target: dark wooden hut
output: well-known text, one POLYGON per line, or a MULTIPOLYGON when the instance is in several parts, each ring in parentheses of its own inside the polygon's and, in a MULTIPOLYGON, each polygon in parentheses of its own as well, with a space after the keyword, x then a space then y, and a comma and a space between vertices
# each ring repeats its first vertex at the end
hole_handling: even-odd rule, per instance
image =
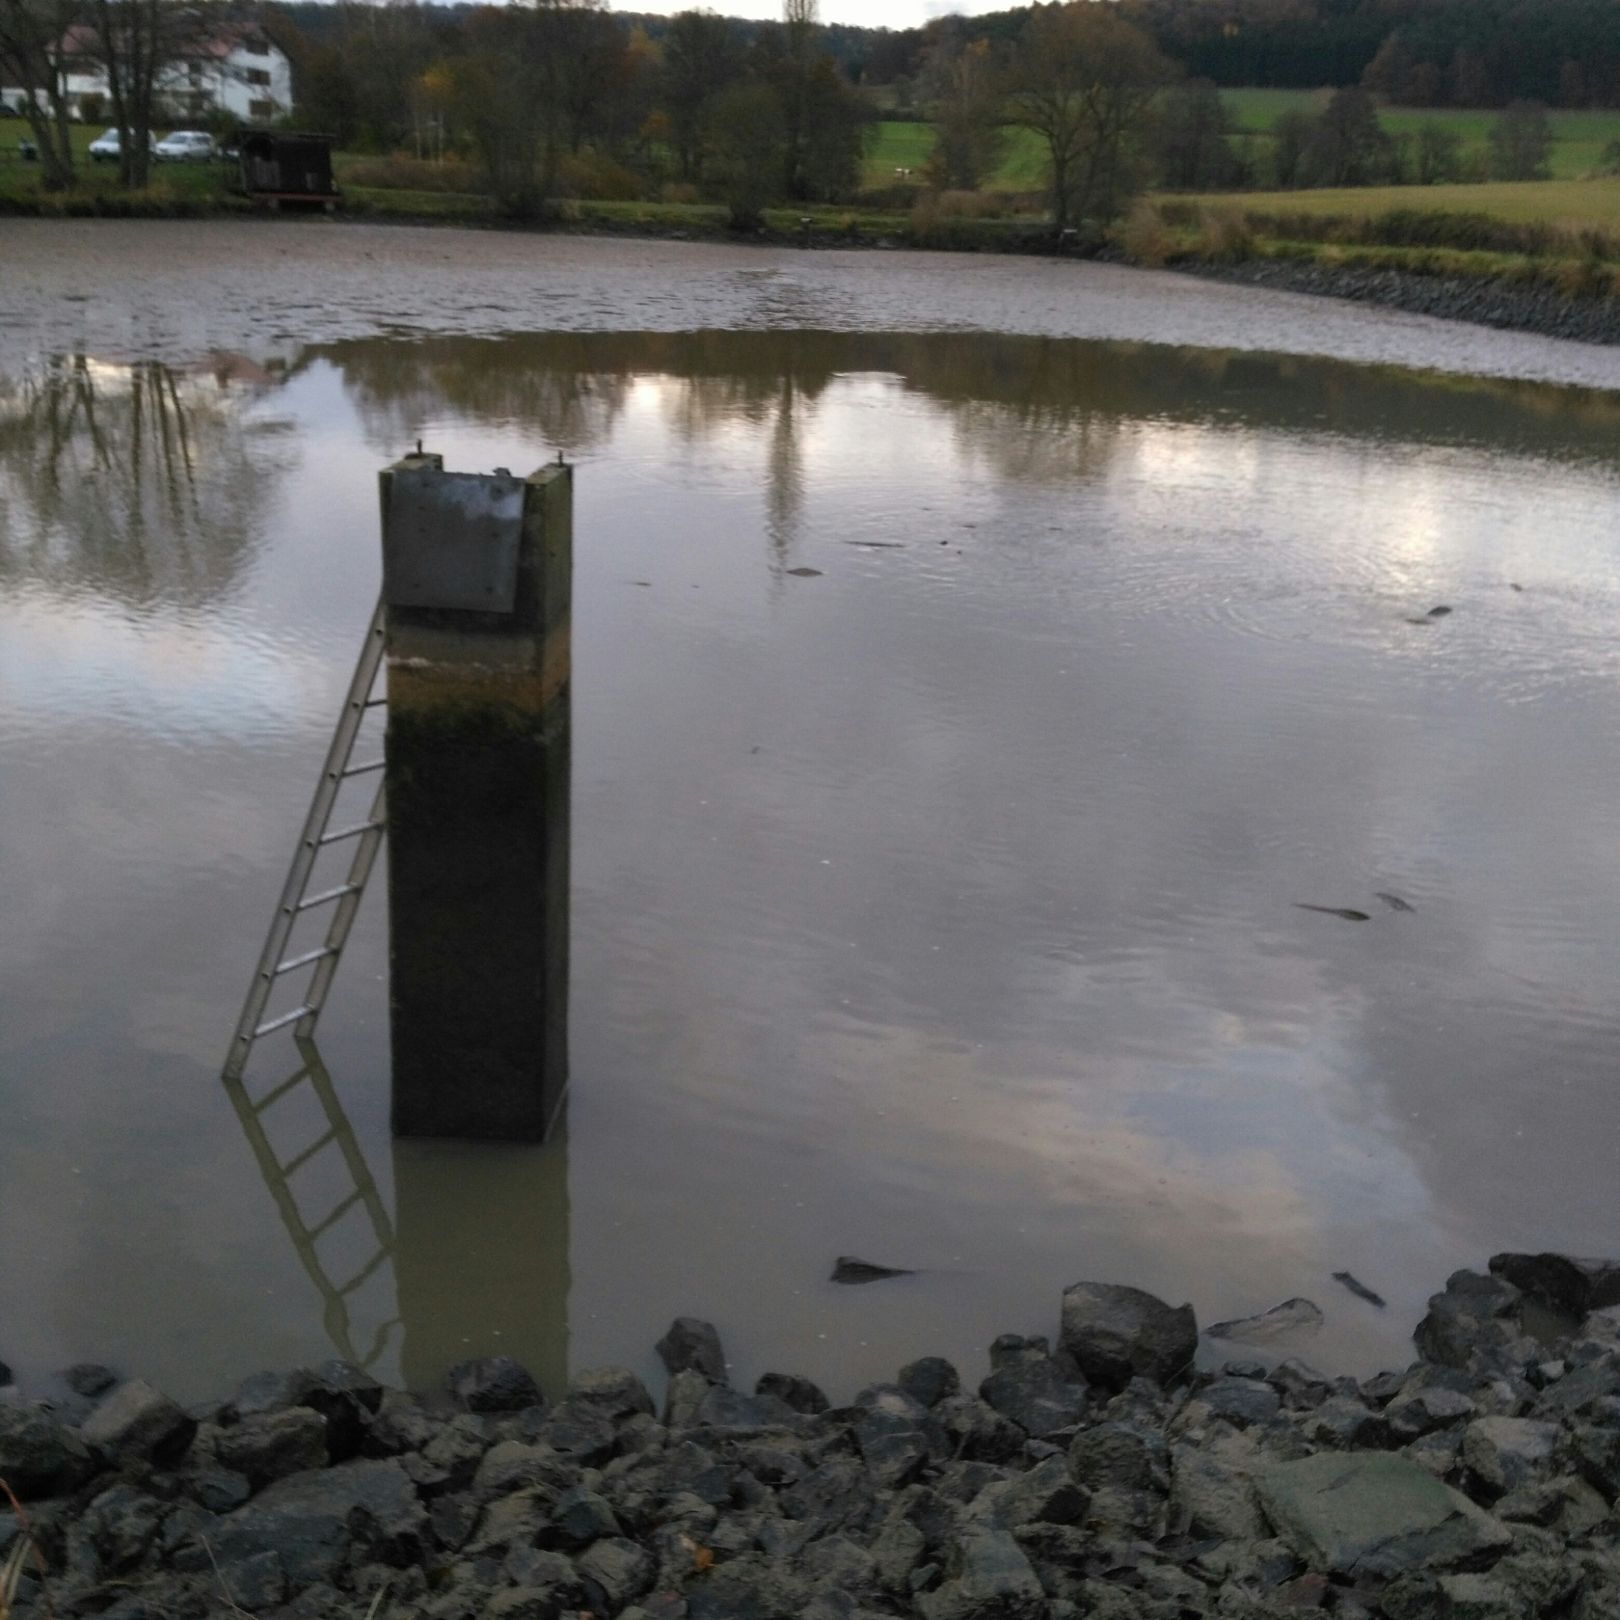
POLYGON ((325 135, 278 131, 242 130, 234 137, 240 172, 240 188, 246 196, 277 206, 285 202, 335 206, 339 193, 333 175, 331 153, 335 138, 325 135))

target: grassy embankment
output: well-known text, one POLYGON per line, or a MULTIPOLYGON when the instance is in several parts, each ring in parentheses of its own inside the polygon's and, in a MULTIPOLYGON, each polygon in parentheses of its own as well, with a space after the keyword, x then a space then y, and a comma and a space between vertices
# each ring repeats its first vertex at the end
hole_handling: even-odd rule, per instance
MULTIPOLYGON (((1610 291, 1620 273, 1620 178, 1589 178, 1606 144, 1620 135, 1620 113, 1558 112, 1551 114, 1554 138, 1551 181, 1170 197, 1119 235, 1126 254, 1152 263, 1194 258, 1272 257, 1493 278, 1543 280, 1572 291, 1610 291)), ((887 206, 776 209, 766 213, 768 231, 784 240, 797 237, 807 216, 816 238, 991 249, 1033 245, 1039 238, 1040 145, 1028 131, 1010 131, 1002 163, 984 195, 942 209, 894 207, 923 168, 935 137, 927 124, 886 120, 875 125, 862 180, 887 206)), ((223 165, 168 165, 157 169, 149 191, 132 197, 117 189, 115 166, 82 163, 80 189, 68 200, 40 198, 37 165, 21 165, 14 155, 22 121, 0 121, 0 206, 27 211, 192 214, 249 208, 230 194, 223 165)), ((338 154, 346 210, 365 217, 486 224, 493 209, 466 169, 338 154)), ((563 223, 586 229, 724 236, 724 209, 708 203, 580 199, 563 206, 563 223)), ((1275 120, 1286 109, 1318 106, 1327 92, 1241 90, 1226 93, 1239 127, 1262 150, 1275 120)), ((1484 153, 1493 116, 1489 111, 1388 109, 1384 120, 1393 133, 1412 132, 1427 119, 1446 124, 1461 136, 1465 163, 1484 153)), ((99 128, 74 130, 81 156, 99 128)))
MULTIPOLYGON (((1598 174, 1604 147, 1620 135, 1620 112, 1558 111, 1549 114, 1553 137, 1549 180, 1159 197, 1120 233, 1128 254, 1152 263, 1184 258, 1301 260, 1331 268, 1399 270, 1414 274, 1549 285, 1571 295, 1620 293, 1620 178, 1598 174)), ((1488 110, 1390 108, 1381 115, 1391 134, 1414 134, 1425 121, 1441 124, 1459 135, 1464 166, 1483 167, 1495 114, 1488 110)), ((1276 118, 1286 110, 1318 107, 1328 92, 1241 90, 1226 94, 1239 128, 1263 148, 1276 118)))

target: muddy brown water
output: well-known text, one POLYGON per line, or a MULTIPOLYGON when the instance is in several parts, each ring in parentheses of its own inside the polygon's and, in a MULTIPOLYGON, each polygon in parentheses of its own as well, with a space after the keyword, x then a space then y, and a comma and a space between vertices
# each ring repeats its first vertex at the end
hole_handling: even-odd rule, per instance
MULTIPOLYGON (((997 1331, 1052 1332, 1060 1288, 1079 1277, 1132 1281, 1226 1319, 1305 1295, 1327 1319, 1297 1350, 1332 1370, 1401 1363, 1427 1291, 1501 1246, 1615 1250, 1617 845, 1616 355, 1357 310, 1085 267, 694 249, 385 231, 7 227, 0 260, 0 1119, 0 1354, 26 1375, 94 1355, 200 1398, 254 1368, 347 1353, 416 1383, 467 1353, 509 1349, 556 1381, 567 1363, 653 1365, 649 1346, 678 1311, 714 1318, 743 1381, 773 1366, 849 1391, 926 1351, 978 1370, 997 1331), (565 1139, 537 1151, 389 1143, 383 892, 369 894, 307 1074, 259 1152, 216 1074, 378 582, 374 473, 419 436, 461 468, 576 461, 573 1084, 565 1139), (264 1170, 336 1124, 353 1139, 282 1181, 264 1170), (916 1272, 858 1289, 828 1281, 839 1254, 916 1272), (295 283, 325 261, 308 336, 293 339, 295 283), (506 311, 477 311, 494 268, 525 280, 506 311), (301 1245, 297 1225, 362 1192, 330 1232, 301 1245), (548 305, 575 329, 496 336, 485 321, 545 325, 548 305), (1381 1312, 1332 1280, 1344 1269, 1389 1301, 1381 1312), (404 302, 440 335, 393 332, 404 302)), ((258 1095, 300 1063, 266 1042, 252 1073, 258 1095)))

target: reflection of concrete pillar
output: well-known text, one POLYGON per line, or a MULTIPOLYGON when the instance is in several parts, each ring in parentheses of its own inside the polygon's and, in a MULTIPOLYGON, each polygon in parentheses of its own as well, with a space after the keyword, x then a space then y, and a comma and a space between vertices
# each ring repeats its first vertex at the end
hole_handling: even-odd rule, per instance
POLYGON ((395 1142, 395 1240, 394 1259, 399 1314, 402 1320, 401 1377, 406 1388, 421 1390, 438 1387, 448 1367, 472 1357, 508 1353, 533 1372, 547 1397, 557 1399, 567 1383, 568 1215, 565 1127, 559 1126, 544 1147, 433 1142, 395 1142))
POLYGON ((398 1135, 539 1141, 551 1127, 566 1086, 571 520, 571 468, 550 466, 527 478, 446 473, 438 456, 409 457, 382 475, 389 720, 386 746, 394 1127, 398 1135))

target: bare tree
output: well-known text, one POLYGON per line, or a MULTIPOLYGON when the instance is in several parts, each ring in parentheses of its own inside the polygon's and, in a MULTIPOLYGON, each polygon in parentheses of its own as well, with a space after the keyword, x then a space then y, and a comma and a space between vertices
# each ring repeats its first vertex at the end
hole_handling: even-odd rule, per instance
POLYGON ((24 90, 23 110, 39 151, 44 189, 54 191, 68 190, 76 183, 62 43, 80 15, 79 0, 0 0, 0 79, 24 90))
POLYGON ((937 141, 926 167, 928 182, 937 189, 975 190, 995 173, 1006 145, 1001 123, 1001 87, 987 40, 964 43, 947 36, 929 52, 923 71, 924 85, 933 105, 937 141))
POLYGON ((1141 148, 1150 128, 1155 97, 1174 71, 1148 36, 1119 16, 1111 6, 1081 1, 1035 9, 1021 34, 1014 54, 1009 111, 1012 121, 1034 131, 1046 145, 1054 227, 1061 232, 1076 220, 1112 218, 1121 212, 1144 178, 1141 148))
POLYGON ((186 60, 194 58, 218 20, 199 0, 91 0, 90 26, 81 31, 81 54, 98 63, 104 73, 120 147, 120 182, 127 187, 144 188, 149 178, 152 136, 158 123, 160 83, 165 73, 186 60))
POLYGON ((677 15, 671 22, 664 46, 662 97, 669 124, 669 138, 682 180, 697 180, 702 167, 704 131, 707 103, 741 77, 744 70, 742 44, 733 22, 710 11, 688 10, 677 15))

